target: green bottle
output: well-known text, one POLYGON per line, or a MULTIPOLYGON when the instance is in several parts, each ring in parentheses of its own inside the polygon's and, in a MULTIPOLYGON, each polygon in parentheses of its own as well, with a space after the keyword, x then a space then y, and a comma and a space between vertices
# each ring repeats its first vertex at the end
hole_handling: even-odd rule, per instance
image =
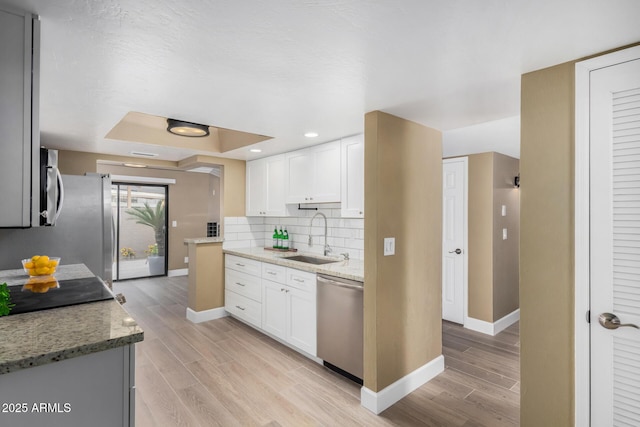
POLYGON ((278 234, 277 227, 274 227, 274 232, 272 237, 273 241, 272 246, 274 249, 278 249, 279 248, 278 243, 278 234))
POLYGON ((287 250, 289 249, 289 237, 287 229, 286 230, 286 226, 283 233, 282 248, 282 249, 287 250))
POLYGON ((279 231, 278 229, 277 236, 277 242, 278 246, 277 247, 278 249, 282 249, 283 241, 283 235, 282 228, 281 226, 279 231))

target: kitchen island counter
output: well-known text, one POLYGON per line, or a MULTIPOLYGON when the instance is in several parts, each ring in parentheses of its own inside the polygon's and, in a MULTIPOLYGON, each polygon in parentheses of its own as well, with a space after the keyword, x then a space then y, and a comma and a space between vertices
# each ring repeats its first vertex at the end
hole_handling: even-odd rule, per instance
MULTIPOLYGON (((93 302, 33 312, 0 317, 0 359, 0 374, 5 374, 23 369, 47 364, 103 351, 143 341, 143 331, 116 300, 93 302)), ((59 280, 83 278, 94 276, 87 267, 81 264, 59 266, 55 276, 59 280)), ((28 277, 22 269, 0 271, 0 284, 5 282, 10 286, 18 286, 24 283, 28 277)))
POLYGON ((223 249, 224 253, 288 267, 313 273, 319 273, 357 281, 364 282, 364 262, 361 260, 349 259, 351 260, 342 260, 342 258, 330 257, 326 257, 313 253, 287 252, 272 251, 261 247, 250 247, 252 248, 230 249, 223 249), (319 258, 336 259, 336 262, 320 265, 316 265, 297 261, 289 260, 286 258, 297 255, 308 255, 319 258))

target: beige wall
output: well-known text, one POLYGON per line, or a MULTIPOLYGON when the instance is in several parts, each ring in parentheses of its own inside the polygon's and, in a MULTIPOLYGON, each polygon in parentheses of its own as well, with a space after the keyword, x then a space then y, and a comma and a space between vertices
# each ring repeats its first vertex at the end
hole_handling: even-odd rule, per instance
POLYGON ((495 322, 519 308, 519 190, 514 187, 514 178, 519 172, 519 160, 499 153, 491 152, 467 156, 469 164, 468 213, 468 312, 470 317, 490 323, 495 322), (502 228, 507 228, 508 240, 502 240, 502 228), (507 216, 501 217, 502 205, 507 207, 507 216))
POLYGON ((493 323, 493 211, 493 153, 483 153, 468 156, 468 294, 468 315, 473 318, 493 323))
POLYGON ((129 161, 167 168, 177 168, 177 162, 147 160, 91 153, 68 151, 60 151, 59 166, 62 173, 79 175, 89 172, 109 173, 119 175, 150 176, 176 179, 176 185, 169 185, 169 223, 175 219, 179 226, 175 228, 169 227, 169 253, 168 266, 169 270, 187 268, 183 258, 187 255, 187 248, 183 242, 184 238, 206 236, 206 222, 215 220, 216 212, 211 212, 211 208, 217 205, 213 198, 224 199, 219 208, 223 211, 222 216, 238 215, 240 211, 244 216, 244 186, 245 174, 244 161, 206 157, 211 162, 216 161, 223 166, 223 177, 217 185, 209 174, 185 172, 180 170, 141 168, 137 169, 113 165, 97 164, 97 160, 108 160, 116 162, 129 161), (214 197, 210 191, 216 187, 219 195, 214 197))
POLYGON ((210 243, 200 244, 188 243, 188 250, 191 266, 188 279, 188 307, 195 311, 201 311, 215 308, 224 307, 224 256, 222 250, 222 242, 217 243, 210 243))
POLYGON ((442 166, 441 132, 377 111, 365 115, 365 207, 367 214, 365 221, 365 289, 364 293, 365 351, 364 386, 373 391, 379 391, 440 355, 442 351, 441 336, 441 312, 442 166), (383 237, 396 237, 396 255, 383 257, 383 237))
POLYGON ((493 219, 493 313, 492 322, 496 322, 519 308, 519 257, 520 209, 519 190, 514 185, 514 178, 519 172, 519 160, 499 153, 493 153, 493 203, 492 207, 493 219), (502 232, 503 228, 507 228, 507 240, 503 240, 502 232), (506 216, 502 216, 502 205, 506 206, 506 216))
POLYGON ((520 286, 521 382, 521 423, 522 427, 555 426, 571 426, 574 422, 574 320, 574 231, 574 166, 574 63, 568 63, 522 75, 521 90, 521 158, 520 162, 521 180, 520 286))
POLYGON ((223 171, 221 181, 222 219, 226 216, 245 216, 245 178, 246 162, 241 160, 228 159, 197 155, 178 162, 178 166, 182 169, 186 169, 197 166, 221 166, 223 171))

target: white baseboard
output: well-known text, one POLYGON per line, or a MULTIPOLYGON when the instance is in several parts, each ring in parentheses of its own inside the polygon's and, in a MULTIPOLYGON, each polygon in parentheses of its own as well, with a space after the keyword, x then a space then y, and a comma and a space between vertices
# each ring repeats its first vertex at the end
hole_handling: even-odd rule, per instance
POLYGON ((464 326, 465 328, 489 335, 494 336, 519 320, 520 309, 516 309, 516 310, 505 316, 497 321, 492 323, 469 317, 466 318, 464 326))
POLYGON ((168 270, 167 275, 169 277, 183 276, 187 276, 188 274, 188 268, 182 268, 184 269, 180 269, 168 270))
POLYGON ((444 357, 441 355, 376 393, 364 387, 361 388, 361 405, 375 414, 379 414, 412 392, 444 371, 444 357))
POLYGON ((194 323, 199 323, 211 320, 222 318, 228 316, 228 314, 224 308, 225 307, 220 307, 212 309, 200 311, 195 311, 190 308, 186 308, 186 315, 187 319, 194 323))

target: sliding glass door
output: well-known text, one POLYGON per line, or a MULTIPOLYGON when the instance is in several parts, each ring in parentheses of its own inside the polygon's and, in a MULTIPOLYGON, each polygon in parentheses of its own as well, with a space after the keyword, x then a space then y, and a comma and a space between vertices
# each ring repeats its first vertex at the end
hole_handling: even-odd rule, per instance
POLYGON ((112 206, 116 229, 116 247, 118 251, 114 264, 114 280, 119 280, 167 275, 167 185, 144 185, 129 183, 112 183, 112 206))

